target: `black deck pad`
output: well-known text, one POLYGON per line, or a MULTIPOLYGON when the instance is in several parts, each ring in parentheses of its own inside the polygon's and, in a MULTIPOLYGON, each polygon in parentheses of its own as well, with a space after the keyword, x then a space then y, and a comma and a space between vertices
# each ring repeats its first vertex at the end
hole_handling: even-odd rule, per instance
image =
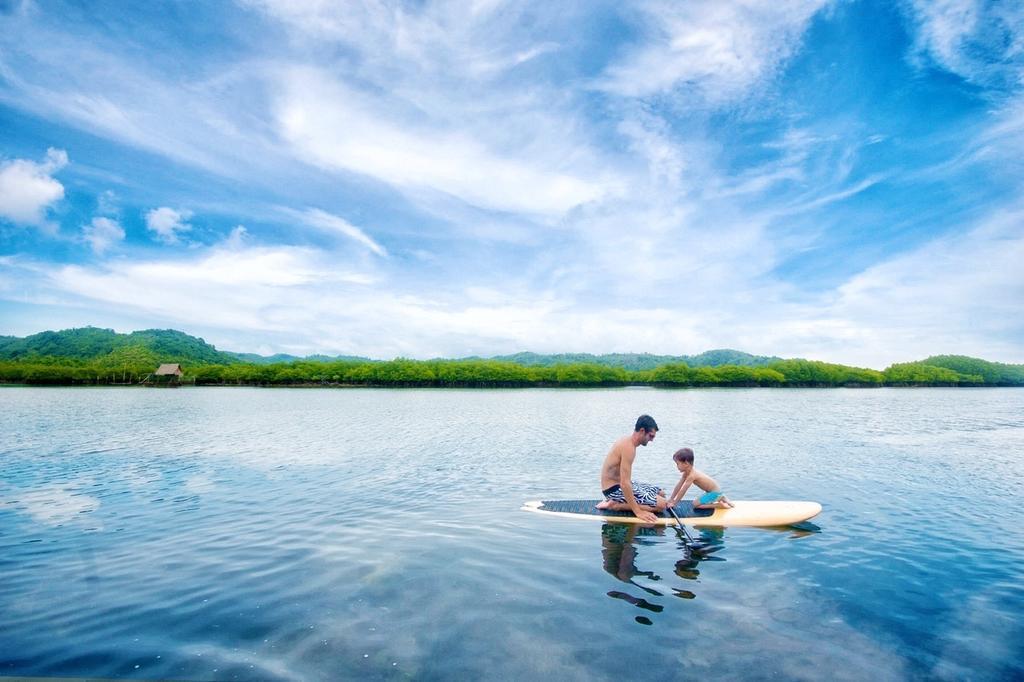
MULTIPOLYGON (((549 500, 542 501, 542 505, 539 509, 543 511, 562 512, 605 517, 632 517, 636 516, 630 511, 616 511, 596 509, 596 505, 602 500, 596 499, 589 500, 549 500)), ((696 518, 712 516, 714 509, 694 509, 691 501, 681 501, 673 508, 679 518, 696 518)), ((666 511, 655 514, 662 518, 671 518, 671 514, 666 511)))

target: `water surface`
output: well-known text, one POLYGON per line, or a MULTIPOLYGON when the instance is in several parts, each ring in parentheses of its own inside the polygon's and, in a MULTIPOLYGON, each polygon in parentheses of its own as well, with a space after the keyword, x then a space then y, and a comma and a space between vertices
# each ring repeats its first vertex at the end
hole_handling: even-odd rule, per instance
POLYGON ((621 679, 638 674, 651 679, 714 677, 753 679, 1007 679, 1024 677, 1024 389, 661 390, 645 388, 585 390, 44 389, 8 387, 0 392, 0 675, 200 680, 499 678, 621 679), (608 447, 645 411, 662 426, 656 441, 639 452, 635 475, 671 487, 676 480, 670 453, 685 444, 734 499, 814 499, 825 509, 806 529, 729 529, 704 535, 721 548, 705 560, 694 561, 671 529, 640 529, 518 512, 523 500, 597 497, 599 464, 608 447))

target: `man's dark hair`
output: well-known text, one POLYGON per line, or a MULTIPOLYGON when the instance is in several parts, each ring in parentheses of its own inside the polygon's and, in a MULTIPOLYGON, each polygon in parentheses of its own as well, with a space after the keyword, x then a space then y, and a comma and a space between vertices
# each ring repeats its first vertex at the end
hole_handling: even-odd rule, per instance
POLYGON ((676 451, 673 455, 673 460, 677 462, 685 462, 690 464, 694 464, 694 455, 693 450, 687 447, 685 447, 676 451))
POLYGON ((645 414, 639 417, 636 423, 634 431, 639 431, 643 430, 648 431, 658 431, 659 429, 654 419, 650 416, 645 414))

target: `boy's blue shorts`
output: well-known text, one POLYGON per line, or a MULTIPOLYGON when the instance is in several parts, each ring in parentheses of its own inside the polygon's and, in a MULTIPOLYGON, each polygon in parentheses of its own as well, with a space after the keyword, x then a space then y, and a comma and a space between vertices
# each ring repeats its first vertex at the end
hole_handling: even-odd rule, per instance
POLYGON ((700 496, 697 501, 697 504, 703 505, 704 504, 709 504, 717 501, 723 494, 721 491, 713 491, 711 492, 707 492, 700 496))

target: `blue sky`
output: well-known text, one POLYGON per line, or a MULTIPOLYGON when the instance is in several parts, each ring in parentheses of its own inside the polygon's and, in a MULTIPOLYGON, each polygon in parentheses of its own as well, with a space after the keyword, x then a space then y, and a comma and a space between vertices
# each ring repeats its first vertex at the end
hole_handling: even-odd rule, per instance
POLYGON ((1024 355, 1024 5, 960 0, 894 2, 747 0, 740 2, 332 2, 312 0, 127 3, 0 0, 0 334, 19 335, 78 326, 181 329, 231 351, 362 354, 373 358, 493 355, 520 351, 696 353, 718 347, 872 367, 949 352, 1020 364, 1024 355))

